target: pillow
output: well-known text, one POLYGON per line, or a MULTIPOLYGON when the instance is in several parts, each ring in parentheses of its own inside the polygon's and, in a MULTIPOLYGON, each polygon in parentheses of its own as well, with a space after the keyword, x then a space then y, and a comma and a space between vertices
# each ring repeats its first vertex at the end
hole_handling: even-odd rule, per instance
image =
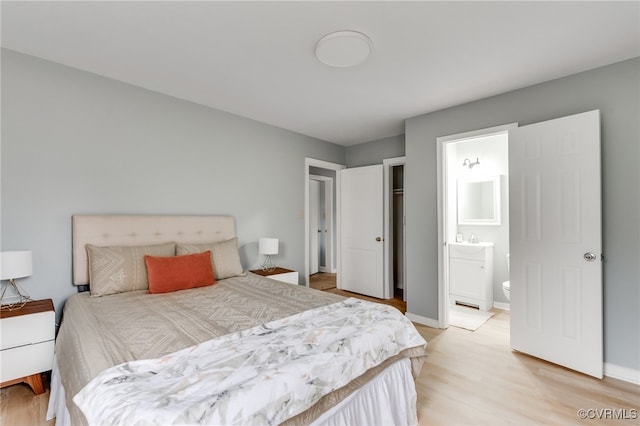
POLYGON ((163 256, 175 256, 175 243, 171 242, 165 244, 141 246, 124 246, 102 247, 86 244, 88 256, 90 289, 91 296, 102 296, 117 293, 148 289, 147 273, 144 260, 144 255, 163 256))
POLYGON ((199 253, 207 250, 211 252, 211 260, 214 272, 217 280, 243 275, 244 272, 241 264, 237 246, 237 237, 223 242, 202 244, 184 244, 178 243, 176 246, 176 254, 181 255, 199 253))
POLYGON ((205 252, 180 256, 160 257, 145 255, 144 258, 147 270, 149 285, 149 293, 153 294, 170 292, 187 289, 211 285, 215 284, 214 272, 212 267, 210 251, 205 252))

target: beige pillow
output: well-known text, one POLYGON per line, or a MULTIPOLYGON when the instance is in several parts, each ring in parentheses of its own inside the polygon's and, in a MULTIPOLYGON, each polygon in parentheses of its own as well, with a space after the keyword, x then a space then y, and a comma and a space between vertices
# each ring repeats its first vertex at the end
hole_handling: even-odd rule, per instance
POLYGON ((146 268, 144 260, 144 255, 159 256, 175 256, 175 243, 171 242, 165 244, 141 246, 122 246, 102 247, 86 244, 88 256, 90 288, 91 296, 102 296, 117 293, 148 289, 148 281, 146 268))
POLYGON ((223 242, 200 244, 188 244, 178 243, 176 246, 176 255, 182 255, 198 253, 209 250, 211 251, 211 258, 215 276, 217 280, 243 275, 244 272, 240 260, 237 244, 237 237, 223 242))

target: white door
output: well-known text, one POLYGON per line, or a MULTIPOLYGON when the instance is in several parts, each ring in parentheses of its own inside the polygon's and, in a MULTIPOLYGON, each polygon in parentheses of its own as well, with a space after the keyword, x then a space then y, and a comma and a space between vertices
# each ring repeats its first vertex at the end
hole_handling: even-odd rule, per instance
POLYGON ((310 274, 314 274, 319 272, 319 255, 318 246, 319 242, 318 239, 319 221, 318 212, 319 206, 320 182, 313 180, 309 180, 309 238, 309 254, 310 258, 309 260, 310 274))
POLYGON ((342 263, 342 289, 378 298, 383 298, 384 289, 383 284, 383 165, 375 165, 342 170, 341 214, 342 232, 341 243, 342 263))
POLYGON ((603 377, 603 316, 601 246, 601 191, 599 110, 525 126, 509 131, 511 294, 511 344, 514 349, 599 378, 603 377))

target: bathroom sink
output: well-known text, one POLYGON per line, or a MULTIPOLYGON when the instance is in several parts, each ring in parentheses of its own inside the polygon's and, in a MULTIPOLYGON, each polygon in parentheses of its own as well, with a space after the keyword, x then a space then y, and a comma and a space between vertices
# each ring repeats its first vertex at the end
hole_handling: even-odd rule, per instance
POLYGON ((449 257, 453 258, 473 260, 482 260, 485 256, 485 252, 491 252, 492 254, 494 244, 491 242, 484 242, 476 243, 462 242, 460 243, 450 243, 449 252, 449 257))
POLYGON ((451 242, 450 245, 455 246, 460 246, 489 247, 493 247, 495 243, 491 242, 480 242, 476 243, 464 242, 451 242))

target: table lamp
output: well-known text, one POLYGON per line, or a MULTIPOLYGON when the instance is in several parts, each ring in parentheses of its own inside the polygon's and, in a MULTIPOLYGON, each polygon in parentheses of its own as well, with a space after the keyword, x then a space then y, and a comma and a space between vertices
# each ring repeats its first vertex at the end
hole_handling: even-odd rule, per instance
POLYGON ((0 309, 5 310, 14 310, 22 308, 30 299, 28 295, 22 292, 18 285, 15 283, 15 279, 27 277, 32 275, 32 251, 2 251, 0 254, 0 279, 2 282, 2 290, 0 296, 0 309), (11 301, 5 300, 5 293, 10 286, 17 297, 17 301, 11 301))
POLYGON ((259 238, 259 254, 265 255, 265 260, 261 268, 264 271, 271 271, 275 270, 276 266, 272 262, 271 256, 278 254, 278 250, 279 240, 276 238, 259 238))

